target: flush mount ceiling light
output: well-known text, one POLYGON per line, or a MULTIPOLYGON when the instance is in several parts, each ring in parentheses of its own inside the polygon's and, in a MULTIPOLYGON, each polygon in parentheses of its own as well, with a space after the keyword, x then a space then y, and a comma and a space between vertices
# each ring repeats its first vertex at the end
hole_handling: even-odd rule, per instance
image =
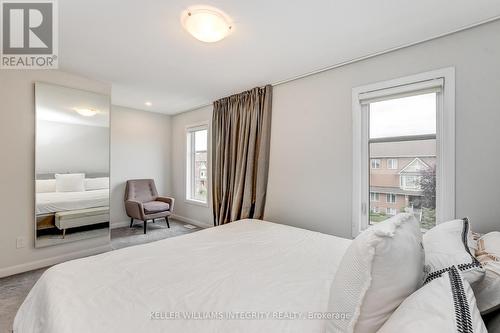
POLYGON ((181 22, 183 26, 192 36, 201 41, 211 43, 219 41, 226 37, 230 33, 233 28, 230 21, 229 17, 219 10, 215 8, 206 6, 202 7, 192 7, 182 13, 181 18, 181 22))
POLYGON ((148 101, 147 100, 144 104, 147 106, 152 106, 152 102, 148 101))
POLYGON ((75 111, 79 114, 86 117, 91 117, 96 115, 99 111, 94 109, 88 108, 74 108, 75 111))

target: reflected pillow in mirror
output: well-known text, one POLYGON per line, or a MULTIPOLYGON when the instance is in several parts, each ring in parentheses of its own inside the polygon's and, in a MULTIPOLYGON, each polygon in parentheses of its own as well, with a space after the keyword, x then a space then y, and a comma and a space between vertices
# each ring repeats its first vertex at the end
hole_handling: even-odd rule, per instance
POLYGON ((88 191, 105 189, 109 189, 109 177, 101 177, 97 178, 85 178, 84 182, 85 190, 88 191))
POLYGON ((81 192, 85 191, 84 182, 85 174, 81 173, 75 173, 73 174, 55 174, 56 182, 56 192, 81 192))
POLYGON ((45 193, 56 192, 56 180, 54 179, 44 179, 40 180, 36 180, 36 185, 35 183, 36 189, 36 193, 45 193))

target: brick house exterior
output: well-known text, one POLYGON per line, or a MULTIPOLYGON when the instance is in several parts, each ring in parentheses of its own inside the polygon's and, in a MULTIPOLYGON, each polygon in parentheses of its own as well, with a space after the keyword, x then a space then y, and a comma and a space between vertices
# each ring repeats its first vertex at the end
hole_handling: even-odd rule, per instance
POLYGON ((423 140, 421 141, 414 141, 383 143, 375 143, 370 145, 370 211, 373 213, 379 213, 389 215, 394 215, 410 208, 414 210, 420 208, 420 199, 423 195, 420 183, 421 178, 423 174, 435 168, 436 162, 435 140, 423 140))

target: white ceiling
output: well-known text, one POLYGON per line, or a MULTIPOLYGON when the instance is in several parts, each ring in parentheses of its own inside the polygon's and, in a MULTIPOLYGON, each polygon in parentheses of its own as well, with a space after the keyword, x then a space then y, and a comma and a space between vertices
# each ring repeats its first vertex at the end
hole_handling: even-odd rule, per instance
POLYGON ((47 121, 90 126, 105 127, 109 127, 109 97, 101 94, 46 83, 38 82, 35 89, 36 109, 36 115, 37 121, 47 121), (90 109, 97 110, 97 114, 89 117, 83 116, 77 113, 77 108, 82 109, 90 109))
POLYGON ((104 0, 60 0, 60 68, 69 71, 112 83, 112 103, 169 114, 181 112, 209 103, 221 97, 257 86, 286 79, 348 60, 445 33, 495 16, 500 15, 500 0, 326 0, 304 1, 280 0, 210 0, 203 3, 219 8, 230 15, 234 23, 234 30, 229 37, 218 43, 206 44, 196 40, 183 30, 180 21, 180 13, 187 7, 201 3, 185 0, 104 0), (150 108, 143 104, 150 100, 153 104, 150 108))

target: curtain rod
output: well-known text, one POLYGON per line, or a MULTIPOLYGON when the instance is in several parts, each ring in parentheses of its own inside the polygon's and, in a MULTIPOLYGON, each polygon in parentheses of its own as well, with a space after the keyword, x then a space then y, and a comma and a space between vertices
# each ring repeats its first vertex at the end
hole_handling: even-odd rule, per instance
MULTIPOLYGON (((405 44, 370 54, 332 65, 299 75, 286 79, 271 83, 273 87, 288 83, 300 79, 324 72, 341 67, 386 54, 434 40, 451 35, 477 27, 483 25, 496 21, 500 19, 500 14, 495 16, 466 26, 463 26, 454 30, 417 41, 405 44)), ((191 111, 204 107, 212 105, 212 103, 207 103, 173 114, 173 115, 191 111)))

